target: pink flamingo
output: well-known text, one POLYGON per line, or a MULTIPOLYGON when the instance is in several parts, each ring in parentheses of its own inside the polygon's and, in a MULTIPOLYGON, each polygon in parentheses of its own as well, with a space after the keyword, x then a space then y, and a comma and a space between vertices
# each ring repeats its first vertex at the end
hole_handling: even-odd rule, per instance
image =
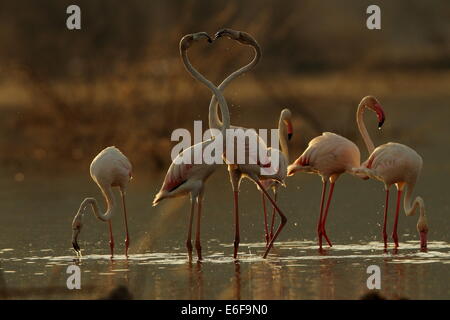
MULTIPOLYGON (((321 136, 316 137, 309 142, 308 147, 299 158, 294 161, 288 168, 289 177, 298 171, 317 174, 321 176, 323 184, 322 191, 319 218, 317 228, 319 247, 322 250, 322 238, 323 236, 331 248, 332 244, 326 233, 325 225, 334 189, 335 183, 341 174, 346 172, 354 175, 353 169, 360 166, 360 152, 357 146, 351 141, 339 135, 325 131, 321 136), (324 212, 324 203, 328 179, 330 182, 330 188, 328 198, 324 212)), ((357 110, 357 120, 359 129, 363 138, 366 143, 371 142, 362 119, 363 110, 367 108, 377 113, 379 128, 384 122, 384 113, 379 103, 372 97, 369 96, 362 99, 357 110)))
MULTIPOLYGON (((240 241, 239 214, 238 204, 240 183, 243 177, 247 177, 255 183, 264 196, 268 198, 274 208, 281 217, 281 222, 275 234, 269 242, 263 257, 266 258, 274 242, 288 220, 268 193, 266 188, 269 184, 264 187, 261 182, 265 180, 274 181, 283 185, 286 174, 287 160, 283 163, 284 156, 282 151, 274 148, 268 148, 264 141, 258 136, 255 130, 241 127, 229 126, 239 135, 243 135, 250 138, 245 140, 245 159, 256 159, 256 164, 237 164, 236 159, 226 159, 231 161, 228 168, 233 190, 234 198, 235 233, 233 258, 237 258, 238 249, 240 241), (276 157, 279 165, 275 172, 263 175, 261 173, 261 169, 265 167, 276 157), (254 139, 257 143, 256 151, 247 141, 254 139), (258 150, 266 150, 266 153, 262 155, 258 150)), ((223 29, 216 33, 215 39, 225 36, 245 44, 251 45, 254 49, 256 54, 252 62, 244 68, 253 67, 260 60, 261 51, 257 42, 248 33, 227 29, 223 29)), ((217 107, 213 97, 210 103, 210 108, 215 107, 214 111, 210 112, 209 117, 210 128, 220 128, 221 122, 217 114, 217 107)), ((244 72, 242 68, 231 75, 221 84, 219 88, 223 89, 230 81, 244 72)), ((289 132, 292 135, 292 125, 287 124, 289 132)), ((267 235, 267 218, 265 218, 266 233, 267 235)), ((291 121, 286 117, 286 122, 291 121)))
POLYGON ((83 226, 82 221, 86 206, 91 205, 94 214, 99 220, 109 223, 110 242, 111 258, 114 254, 114 243, 111 220, 113 213, 117 206, 117 204, 112 191, 112 187, 119 187, 122 197, 122 201, 124 213, 124 219, 126 231, 125 248, 125 255, 128 256, 129 240, 126 205, 125 204, 125 195, 127 186, 132 176, 132 165, 125 155, 116 147, 112 146, 104 149, 94 158, 90 166, 90 174, 92 178, 97 184, 101 190, 106 200, 108 210, 104 213, 100 213, 96 198, 87 198, 83 200, 76 215, 75 216, 72 223, 72 244, 77 254, 82 254, 77 240, 83 226))
MULTIPOLYGON (((191 194, 191 208, 186 246, 188 250, 189 258, 192 259, 192 245, 191 241, 192 227, 196 202, 198 207, 195 245, 197 253, 198 259, 202 260, 200 237, 200 224, 204 187, 206 181, 210 176, 221 164, 191 164, 183 163, 182 159, 187 153, 191 153, 191 159, 195 159, 196 155, 202 156, 204 148, 213 142, 213 138, 187 148, 174 159, 167 173, 162 186, 152 202, 155 207, 162 199, 181 196, 187 194, 191 194)), ((193 77, 208 87, 213 93, 219 102, 223 121, 224 122, 220 129, 225 137, 224 131, 229 127, 229 116, 227 104, 221 92, 192 66, 187 55, 187 50, 192 44, 206 38, 210 43, 212 41, 208 34, 204 32, 198 33, 190 34, 183 37, 180 42, 180 53, 186 69, 193 77)))
MULTIPOLYGON (((283 183, 287 175, 287 169, 289 162, 289 151, 288 144, 287 140, 291 140, 293 133, 293 129, 291 119, 292 115, 289 109, 283 109, 280 114, 278 126, 279 140, 281 151, 279 162, 278 170, 282 178, 283 183)), ((273 207, 272 216, 270 230, 270 235, 268 228, 266 205, 265 201, 265 197, 263 192, 261 192, 262 196, 263 209, 264 213, 265 231, 266 245, 268 245, 270 241, 273 237, 275 216, 276 211, 273 207)), ((277 202, 278 191, 280 184, 277 180, 273 179, 266 179, 261 181, 261 183, 266 190, 272 190, 274 197, 274 201, 277 202)))
POLYGON ((404 199, 404 210, 406 215, 410 216, 414 215, 417 208, 419 208, 419 218, 417 224, 417 229, 419 233, 421 249, 427 249, 427 238, 428 228, 427 219, 425 213, 425 205, 423 199, 418 196, 412 202, 412 193, 418 177, 421 171, 423 162, 421 157, 415 150, 405 145, 391 142, 378 146, 375 150, 369 136, 366 142, 370 156, 359 168, 354 168, 353 172, 364 179, 371 178, 378 180, 384 183, 386 194, 383 226, 382 233, 385 248, 387 248, 387 234, 386 230, 389 195, 389 189, 395 183, 397 190, 397 204, 392 236, 395 244, 395 248, 399 247, 397 230, 401 198, 403 190, 406 188, 406 193, 404 199))
MULTIPOLYGON (((225 28, 218 31, 215 36, 215 39, 225 36, 242 44, 251 46, 254 50, 255 54, 253 60, 247 65, 229 75, 219 86, 219 90, 223 91, 229 83, 244 73, 254 68, 260 60, 261 56, 261 48, 255 39, 248 33, 225 28)), ((278 170, 282 176, 282 182, 286 178, 287 168, 289 159, 288 152, 288 145, 286 139, 290 140, 293 133, 290 110, 285 109, 281 111, 278 125, 279 133, 279 140, 282 153, 281 154, 278 170)), ((210 104, 209 121, 210 128, 220 128, 222 123, 218 115, 218 110, 215 97, 213 94, 210 104)), ((265 202, 265 195, 258 186, 261 193, 264 212, 264 220, 266 245, 268 245, 273 235, 275 212, 275 208, 273 208, 271 228, 270 236, 268 231, 267 214, 265 202)), ((281 184, 278 181, 271 179, 260 180, 266 191, 272 189, 274 193, 274 201, 276 202, 278 186, 281 184)), ((244 129, 248 134, 247 128, 230 125, 231 129, 244 129)), ((262 148, 267 148, 263 141, 259 141, 262 148)), ((238 216, 235 224, 239 225, 238 216)))

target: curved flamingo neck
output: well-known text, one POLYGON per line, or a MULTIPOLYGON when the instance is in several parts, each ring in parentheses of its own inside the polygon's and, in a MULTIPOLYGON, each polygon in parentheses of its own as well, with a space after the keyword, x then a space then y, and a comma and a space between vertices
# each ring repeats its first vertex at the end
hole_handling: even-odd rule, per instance
MULTIPOLYGON (((219 85, 218 89, 223 92, 226 87, 236 78, 254 68, 258 63, 262 55, 260 46, 255 40, 254 43, 249 45, 253 47, 255 54, 253 60, 248 64, 233 72, 219 85)), ((219 113, 216 96, 214 95, 211 99, 209 107, 209 125, 210 129, 221 129, 223 125, 221 120, 219 118, 218 111, 219 113)))
POLYGON ((415 213, 417 208, 419 208, 419 222, 422 220, 426 219, 424 202, 422 198, 418 196, 412 202, 412 194, 414 187, 414 183, 408 183, 410 184, 406 184, 406 191, 404 199, 404 206, 405 214, 408 216, 413 216, 415 213))
POLYGON ((366 106, 362 100, 358 107, 356 115, 356 119, 359 130, 368 151, 369 155, 373 152, 375 148, 366 128, 363 117, 366 106))
POLYGON ((97 200, 94 198, 85 198, 81 204, 79 210, 77 214, 81 220, 85 208, 89 205, 92 207, 95 217, 104 222, 109 221, 112 217, 114 210, 115 212, 116 202, 112 190, 111 186, 104 187, 100 186, 100 188, 105 198, 107 206, 107 209, 105 213, 100 212, 97 200))
POLYGON ((223 126, 220 128, 224 137, 225 137, 225 130, 229 128, 230 124, 230 119, 228 107, 225 99, 220 90, 216 87, 192 66, 188 58, 186 49, 180 46, 180 53, 185 67, 192 76, 199 81, 205 85, 211 90, 218 101, 220 106, 223 122, 223 126))
POLYGON ((284 123, 282 116, 280 115, 278 126, 278 129, 279 139, 281 151, 285 157, 288 163, 289 163, 289 152, 288 145, 286 137, 287 137, 287 129, 285 124, 284 123))

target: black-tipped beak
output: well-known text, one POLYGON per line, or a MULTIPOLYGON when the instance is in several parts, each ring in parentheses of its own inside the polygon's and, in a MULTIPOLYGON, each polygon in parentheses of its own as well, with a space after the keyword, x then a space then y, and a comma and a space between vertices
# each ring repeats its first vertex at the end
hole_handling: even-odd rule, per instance
POLYGON ((72 243, 74 250, 78 253, 80 252, 80 248, 77 242, 75 241, 72 242, 72 243))
POLYGON ((208 36, 207 41, 208 43, 212 43, 213 41, 210 36, 208 36))
POLYGON ((221 29, 217 32, 216 32, 214 40, 223 36, 223 35, 226 31, 225 29, 221 29))
POLYGON ((375 111, 377 115, 378 119, 378 128, 380 129, 384 123, 385 121, 385 115, 383 109, 380 104, 375 104, 375 111))
POLYGON ((292 133, 288 133, 288 140, 290 141, 292 138, 293 134, 292 133))

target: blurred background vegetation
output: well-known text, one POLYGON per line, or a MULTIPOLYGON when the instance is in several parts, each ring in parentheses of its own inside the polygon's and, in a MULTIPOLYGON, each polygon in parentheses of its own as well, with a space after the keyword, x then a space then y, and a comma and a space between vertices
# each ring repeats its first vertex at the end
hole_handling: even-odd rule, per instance
MULTIPOLYGON (((307 141, 324 130, 335 131, 360 142, 354 119, 354 113, 360 99, 367 94, 376 95, 385 106, 388 117, 397 106, 394 97, 405 96, 413 98, 423 94, 448 102, 450 78, 450 1, 376 1, 382 8, 382 31, 371 31, 366 28, 366 9, 373 1, 357 0, 335 1, 204 0, 190 1, 99 0, 95 1, 17 1, 0 2, 0 160, 3 167, 19 172, 30 170, 57 171, 61 168, 86 169, 92 158, 106 145, 117 145, 130 158, 134 166, 152 172, 166 168, 170 161, 170 134, 175 128, 184 127, 192 129, 194 119, 206 121, 210 92, 186 73, 179 57, 178 42, 184 34, 200 31, 214 32, 223 27, 247 31, 257 39, 263 49, 263 58, 255 70, 235 81, 225 93, 231 108, 232 123, 257 128, 274 128, 281 109, 288 106, 293 111, 296 134, 293 144, 295 156, 303 149, 307 141), (74 3, 81 7, 82 31, 69 31, 66 27, 66 7, 74 3)), ((252 50, 223 38, 212 46, 199 46, 190 51, 191 60, 197 68, 217 84, 231 72, 251 59, 252 50)), ((400 128, 408 120, 388 123, 386 136, 399 140, 407 134, 417 144, 428 142, 419 127, 416 133, 400 128)))

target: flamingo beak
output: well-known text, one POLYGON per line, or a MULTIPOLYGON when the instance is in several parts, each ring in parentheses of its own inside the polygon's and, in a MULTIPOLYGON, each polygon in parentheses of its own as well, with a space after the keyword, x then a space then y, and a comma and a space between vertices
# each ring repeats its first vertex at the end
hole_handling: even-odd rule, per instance
POLYGON ((277 180, 275 181, 281 185, 281 186, 286 187, 286 185, 284 181, 278 178, 274 179, 277 180))
POLYGON ((72 245, 74 249, 77 253, 80 253, 80 248, 77 241, 78 236, 80 232, 79 229, 73 229, 72 236, 72 245))
POLYGON ((295 168, 297 167, 294 165, 290 165, 289 167, 288 165, 287 174, 289 176, 293 176, 296 171, 295 168))
POLYGON ((420 245, 422 250, 426 250, 427 248, 427 232, 423 231, 422 231, 419 233, 420 237, 420 245))
POLYGON ((232 39, 238 39, 239 37, 239 32, 236 31, 231 29, 226 28, 222 28, 224 29, 221 29, 217 32, 216 33, 214 39, 215 40, 218 38, 225 36, 227 36, 232 39))
POLYGON ((206 38, 209 43, 212 43, 213 41, 209 35, 208 33, 204 32, 200 32, 192 34, 192 38, 195 42, 196 41, 202 38, 206 38))
POLYGON ((376 103, 374 107, 375 107, 375 111, 377 115, 378 119, 378 128, 380 129, 383 125, 385 121, 385 115, 383 109, 380 104, 376 103))
POLYGON ((293 133, 293 129, 292 122, 289 120, 285 120, 285 124, 287 128, 287 132, 288 140, 290 141, 292 139, 293 133))

